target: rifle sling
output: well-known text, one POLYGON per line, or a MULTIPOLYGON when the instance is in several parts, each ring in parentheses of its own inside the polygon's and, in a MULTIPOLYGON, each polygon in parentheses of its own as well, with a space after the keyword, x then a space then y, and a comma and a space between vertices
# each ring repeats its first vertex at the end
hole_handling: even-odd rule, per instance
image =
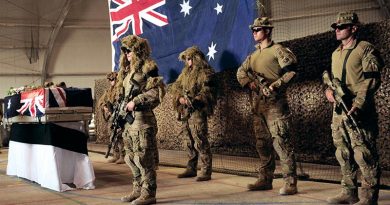
POLYGON ((345 57, 342 69, 342 75, 341 80, 342 84, 344 84, 345 86, 346 82, 346 64, 349 57, 353 49, 349 49, 347 52, 346 56, 345 57))
POLYGON ((346 67, 347 61, 352 51, 356 48, 359 43, 359 41, 357 41, 354 47, 350 49, 348 49, 348 50, 343 63, 342 74, 341 80, 342 84, 344 84, 345 86, 346 82, 346 67))

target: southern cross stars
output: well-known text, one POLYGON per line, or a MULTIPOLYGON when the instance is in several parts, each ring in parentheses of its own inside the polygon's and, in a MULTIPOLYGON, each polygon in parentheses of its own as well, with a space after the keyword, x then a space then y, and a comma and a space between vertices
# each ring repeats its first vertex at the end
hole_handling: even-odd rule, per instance
POLYGON ((209 50, 207 54, 208 58, 209 56, 209 62, 211 58, 214 60, 214 54, 218 52, 215 50, 216 46, 216 43, 215 45, 212 41, 211 46, 208 47, 208 51, 209 50))
POLYGON ((180 3, 181 9, 180 13, 184 13, 184 18, 187 14, 190 15, 190 10, 192 7, 188 4, 190 3, 189 0, 187 2, 184 0, 183 1, 183 2, 181 5, 180 3))
POLYGON ((213 9, 216 10, 218 16, 219 13, 222 13, 222 9, 223 5, 219 5, 219 3, 217 3, 217 6, 213 9))

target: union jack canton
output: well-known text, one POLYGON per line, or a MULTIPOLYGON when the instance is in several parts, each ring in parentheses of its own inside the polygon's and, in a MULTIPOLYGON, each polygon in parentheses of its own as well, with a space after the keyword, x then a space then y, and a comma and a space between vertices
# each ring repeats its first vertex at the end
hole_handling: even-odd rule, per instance
MULTIPOLYGON (((111 27, 111 38, 113 50, 121 50, 116 48, 120 45, 120 39, 126 35, 132 34, 135 35, 139 35, 143 33, 143 21, 145 20, 155 25, 160 27, 164 26, 168 24, 168 20, 167 16, 155 11, 155 9, 165 4, 167 2, 164 0, 108 0, 111 27)), ((113 52, 113 59, 117 59, 121 53, 113 52)), ((117 65, 113 70, 118 70, 117 65)))

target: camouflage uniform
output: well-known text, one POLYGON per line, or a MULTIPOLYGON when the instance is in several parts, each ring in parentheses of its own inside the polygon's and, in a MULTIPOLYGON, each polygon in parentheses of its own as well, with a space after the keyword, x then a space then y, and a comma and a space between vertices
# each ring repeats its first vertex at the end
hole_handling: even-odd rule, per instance
MULTIPOLYGON (((251 92, 251 97, 254 96, 252 102, 252 107, 254 122, 253 124, 256 138, 256 148, 260 158, 259 173, 259 177, 255 184, 248 184, 249 190, 265 190, 272 189, 272 184, 275 168, 275 162, 274 149, 279 156, 283 175, 285 181, 285 185, 280 191, 281 195, 294 194, 297 192, 296 166, 293 149, 290 143, 289 129, 290 114, 286 99, 285 92, 287 84, 295 74, 296 57, 290 50, 279 44, 275 43, 269 39, 270 44, 265 48, 261 49, 260 44, 256 46, 257 49, 251 54, 247 58, 238 69, 237 74, 237 79, 241 86, 248 87, 251 82, 254 82, 254 76, 258 75, 263 77, 267 86, 272 85, 275 90, 269 98, 262 92, 251 92)), ((267 28, 272 29, 272 26, 266 17, 255 19, 254 24, 250 26, 251 30, 255 27, 267 28)))
MULTIPOLYGON (((113 117, 111 112, 106 113, 104 109, 104 107, 113 106, 117 103, 116 90, 116 89, 115 85, 110 85, 110 86, 104 93, 99 100, 98 107, 101 108, 103 115, 104 120, 107 122, 107 131, 108 129, 111 133, 112 131, 112 117, 113 117)), ((121 131, 119 131, 118 133, 117 131, 118 142, 114 148, 113 149, 113 158, 109 160, 107 161, 111 163, 123 164, 124 162, 124 156, 125 154, 123 140, 121 131)), ((110 82, 114 80, 115 82, 117 79, 117 73, 115 72, 111 72, 107 74, 107 78, 110 82)))
MULTIPOLYGON (((135 111, 133 111, 134 121, 132 124, 126 123, 124 130, 123 137, 125 145, 126 154, 125 161, 132 170, 133 180, 133 193, 127 196, 122 197, 122 201, 130 202, 131 200, 133 204, 150 204, 156 202, 155 196, 157 187, 156 180, 155 154, 157 145, 156 139, 157 127, 157 122, 153 110, 161 101, 165 93, 162 78, 158 76, 158 69, 156 64, 150 57, 150 48, 147 40, 136 36, 131 35, 126 37, 122 41, 122 50, 128 50, 133 52, 132 58, 130 62, 130 71, 123 81, 124 92, 126 96, 135 81, 139 85, 140 89, 139 94, 135 96, 132 100, 135 104, 135 111)), ((127 56, 122 54, 123 59, 127 56)))
POLYGON ((182 72, 172 86, 172 92, 174 96, 174 100, 173 104, 175 108, 179 113, 179 117, 182 122, 182 134, 184 135, 188 158, 187 168, 184 173, 180 174, 178 178, 189 177, 197 176, 197 166, 199 154, 202 162, 201 169, 201 174, 197 179, 197 181, 205 181, 211 179, 212 169, 212 155, 209 142, 207 138, 208 130, 207 118, 210 113, 211 115, 214 104, 214 97, 212 87, 212 76, 214 72, 205 59, 205 57, 198 47, 193 46, 187 49, 179 55, 179 59, 183 61, 190 58, 193 62, 191 67, 186 64, 182 72), (185 108, 184 106, 179 103, 179 98, 186 96, 192 102, 193 110, 189 111, 190 107, 185 108))
MULTIPOLYGON (((355 39, 350 47, 343 49, 341 44, 332 54, 332 76, 341 80, 344 90, 349 97, 346 99, 348 107, 358 107, 357 117, 361 128, 363 132, 363 136, 356 134, 351 128, 348 122, 338 106, 334 105, 332 123, 331 127, 332 131, 333 142, 336 148, 336 157, 341 167, 342 178, 341 183, 343 190, 338 196, 329 198, 328 202, 332 203, 337 202, 355 202, 358 200, 357 193, 357 178, 356 173, 358 165, 362 173, 362 192, 359 204, 377 204, 379 189, 380 172, 375 140, 377 135, 377 117, 374 100, 374 95, 380 85, 380 70, 382 62, 377 52, 371 44, 365 41, 360 41, 355 39), (343 64, 345 64, 345 70, 343 75, 343 64)), ((345 24, 354 25, 358 25, 358 18, 356 14, 351 12, 343 12, 338 15, 336 23, 332 24, 333 29, 345 24)))
MULTIPOLYGON (((128 61, 123 57, 125 57, 124 55, 121 59, 121 65, 123 65, 118 73, 118 78, 117 76, 118 81, 116 85, 116 97, 123 95, 123 82, 127 75, 129 74, 130 70, 130 65, 128 61)), ((159 153, 157 145, 157 143, 156 142, 154 149, 155 149, 154 153, 155 163, 155 168, 158 169, 159 161, 159 153)))

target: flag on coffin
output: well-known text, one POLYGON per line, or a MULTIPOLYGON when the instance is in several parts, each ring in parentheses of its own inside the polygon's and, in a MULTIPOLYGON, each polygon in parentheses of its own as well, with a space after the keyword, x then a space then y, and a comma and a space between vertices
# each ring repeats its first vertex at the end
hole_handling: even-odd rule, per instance
POLYGON ((87 107, 93 107, 92 93, 90 88, 82 88, 84 89, 76 88, 61 88, 57 87, 55 88, 42 88, 29 91, 25 91, 21 93, 10 96, 6 96, 4 99, 5 106, 5 118, 9 118, 14 117, 20 115, 24 115, 34 117, 42 117, 45 113, 45 109, 51 107, 74 107, 78 106, 87 107))
POLYGON ((207 59, 211 65, 217 71, 237 68, 249 53, 254 50, 252 34, 248 27, 256 16, 256 1, 252 0, 136 0, 108 0, 111 26, 111 30, 113 70, 117 71, 119 69, 120 43, 120 39, 130 34, 139 36, 145 38, 149 41, 152 48, 152 56, 156 61, 158 65, 160 74, 162 75, 167 83, 174 81, 181 71, 183 65, 177 58, 180 52, 191 46, 196 45, 206 54, 207 59))

